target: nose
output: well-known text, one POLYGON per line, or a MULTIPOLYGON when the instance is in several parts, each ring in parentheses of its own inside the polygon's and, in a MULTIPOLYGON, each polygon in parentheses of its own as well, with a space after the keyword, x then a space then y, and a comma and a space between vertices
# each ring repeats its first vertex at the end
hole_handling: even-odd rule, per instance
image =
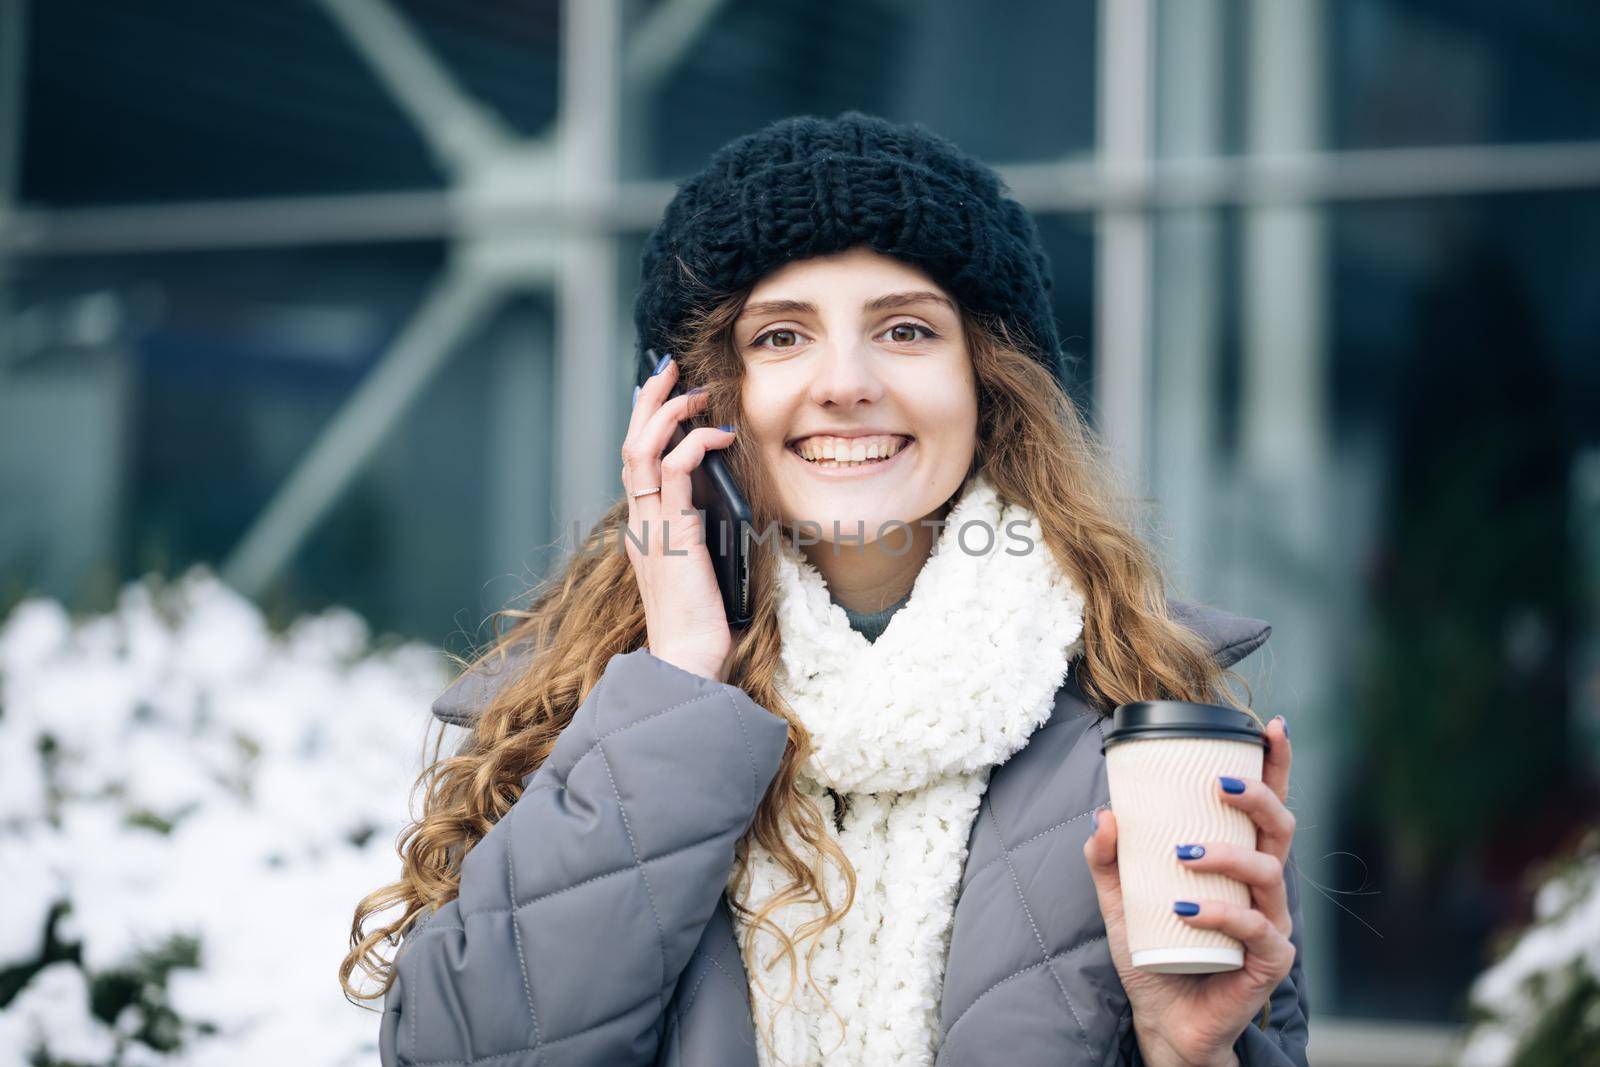
POLYGON ((883 395, 883 384, 872 362, 871 353, 850 345, 824 345, 810 384, 810 395, 813 402, 822 405, 848 409, 860 401, 875 401, 883 395))

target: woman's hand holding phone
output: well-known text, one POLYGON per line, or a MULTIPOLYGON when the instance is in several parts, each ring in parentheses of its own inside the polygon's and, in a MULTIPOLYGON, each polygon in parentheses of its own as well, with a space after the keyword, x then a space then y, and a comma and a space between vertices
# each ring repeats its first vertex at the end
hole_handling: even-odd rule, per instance
POLYGON ((692 501, 691 472, 700 465, 708 449, 727 447, 735 438, 734 432, 715 427, 694 427, 671 452, 664 454, 680 421, 704 410, 705 394, 692 392, 670 397, 679 370, 671 357, 637 392, 623 449, 623 482, 628 494, 630 535, 623 540, 640 589, 646 617, 647 644, 651 654, 680 668, 720 682, 725 680, 726 664, 732 649, 732 635, 699 514, 692 501), (658 486, 659 492, 633 495, 658 486))

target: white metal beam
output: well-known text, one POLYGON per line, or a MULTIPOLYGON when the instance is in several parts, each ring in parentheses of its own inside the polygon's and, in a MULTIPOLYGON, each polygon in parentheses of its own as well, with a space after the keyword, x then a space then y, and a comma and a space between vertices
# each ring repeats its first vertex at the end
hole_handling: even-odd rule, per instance
MULTIPOLYGON (((1143 496, 1147 482, 1145 463, 1148 398, 1150 313, 1150 219, 1144 211, 1105 202, 1097 214, 1093 390, 1095 421, 1131 492, 1143 496)), ((1099 108, 1097 133, 1100 169, 1107 181, 1142 185, 1148 181, 1153 110, 1153 14, 1150 0, 1101 0, 1099 7, 1099 108)))
MULTIPOLYGON (((1226 603, 1208 537, 1218 502, 1217 405, 1211 401, 1218 378, 1222 293, 1221 214, 1208 206, 1159 212, 1153 218, 1150 415, 1148 472, 1151 495, 1162 503, 1156 518, 1163 525, 1148 542, 1160 550, 1173 594, 1210 603, 1226 603)), ((1157 154, 1211 155, 1219 148, 1224 126, 1224 0, 1187 0, 1161 8, 1157 55, 1157 154)))
POLYGON ((457 226, 449 196, 439 190, 181 202, 21 211, 7 223, 0 217, 0 250, 16 255, 109 255, 208 249, 248 249, 327 244, 363 244, 380 241, 438 239, 450 236, 457 226))
POLYGON ((408 113, 416 130, 425 138, 443 168, 452 173, 460 173, 484 162, 514 137, 495 113, 478 103, 436 57, 414 28, 384 0, 319 0, 323 8, 344 33, 356 50, 363 56, 395 101, 408 113))
MULTIPOLYGON (((1103 172, 1097 164, 1079 159, 1002 165, 997 168, 1020 202, 1036 213, 1089 213, 1116 208, 1147 210, 1269 203, 1328 203, 1600 188, 1600 141, 1512 145, 1473 145, 1154 160, 1143 179, 1103 172)), ((19 255, 131 254, 195 248, 246 248, 454 237, 462 226, 449 193, 428 190, 315 197, 292 197, 19 211, 9 219, 0 216, 0 250, 19 255)), ((632 181, 614 188, 599 220, 614 232, 648 230, 658 218, 676 188, 668 181, 632 181)), ((488 207, 481 221, 496 227, 562 228, 572 220, 560 201, 500 202, 488 207)))
POLYGON ((617 326, 617 242, 604 223, 605 213, 615 194, 620 103, 621 10, 619 0, 566 0, 562 14, 563 75, 560 117, 560 161, 565 200, 573 223, 562 234, 557 293, 557 341, 556 504, 563 530, 574 522, 586 530, 620 489, 620 435, 612 424, 620 405, 610 401, 624 385, 618 373, 630 362, 620 350, 617 326))
POLYGON ((663 0, 652 7, 627 42, 622 73, 632 91, 646 91, 659 85, 681 61, 718 12, 726 5, 727 0, 663 0))
MULTIPOLYGON (((1304 883, 1335 881, 1324 843, 1336 798, 1339 676, 1335 664, 1339 605, 1331 602, 1327 590, 1349 584, 1335 580, 1329 476, 1334 469, 1329 421, 1327 218, 1313 204, 1253 202, 1241 218, 1241 335, 1237 501, 1241 521, 1234 579, 1244 587, 1240 602, 1274 623, 1278 636, 1270 652, 1272 671, 1261 699, 1285 713, 1294 726, 1297 748, 1291 802, 1300 818, 1298 857, 1304 883), (1269 577, 1258 561, 1274 552, 1282 558, 1269 577)), ((1261 154, 1314 152, 1324 139, 1320 31, 1327 17, 1321 0, 1249 0, 1245 54, 1248 73, 1246 135, 1250 149, 1261 154)), ((1331 946, 1334 928, 1331 898, 1306 895, 1303 936, 1307 945, 1331 946)), ((1311 989, 1331 987, 1334 971, 1329 953, 1313 952, 1304 963, 1311 989)))

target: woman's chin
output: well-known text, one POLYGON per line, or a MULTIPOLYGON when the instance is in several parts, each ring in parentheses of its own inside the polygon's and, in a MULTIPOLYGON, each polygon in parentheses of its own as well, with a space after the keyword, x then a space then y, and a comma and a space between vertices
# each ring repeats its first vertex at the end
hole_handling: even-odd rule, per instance
POLYGON ((907 544, 909 531, 896 528, 910 526, 942 501, 929 499, 927 480, 919 476, 919 445, 914 441, 891 458, 863 468, 818 468, 788 448, 783 479, 785 529, 800 527, 808 540, 816 538, 839 541, 841 548, 881 539, 891 548, 907 544), (833 535, 836 522, 841 535, 833 535))
POLYGON ((909 547, 911 529, 915 519, 907 517, 916 514, 915 501, 901 501, 894 491, 847 489, 842 486, 795 495, 795 507, 785 509, 784 529, 803 539, 804 543, 837 542, 840 550, 880 541, 892 551, 909 547))

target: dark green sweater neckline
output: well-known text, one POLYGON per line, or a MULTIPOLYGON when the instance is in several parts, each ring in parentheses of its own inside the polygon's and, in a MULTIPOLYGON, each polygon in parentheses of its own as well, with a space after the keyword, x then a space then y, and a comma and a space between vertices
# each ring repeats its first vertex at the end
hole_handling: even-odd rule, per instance
POLYGON ((893 615, 908 602, 910 592, 881 611, 864 613, 854 612, 834 598, 829 597, 843 609, 852 629, 863 635, 870 642, 875 642, 885 629, 893 615))

